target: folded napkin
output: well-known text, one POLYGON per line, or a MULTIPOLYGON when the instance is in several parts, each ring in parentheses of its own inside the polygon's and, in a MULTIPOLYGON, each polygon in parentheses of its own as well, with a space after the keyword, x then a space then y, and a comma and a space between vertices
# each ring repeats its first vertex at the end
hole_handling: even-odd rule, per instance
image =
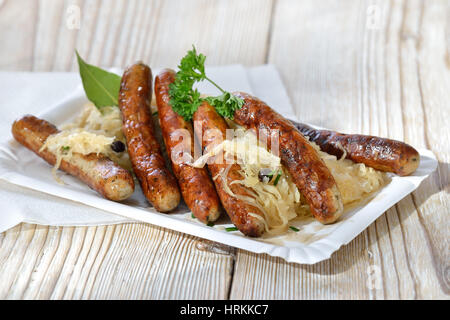
MULTIPOLYGON (((105 225, 129 222, 135 222, 126 218, 76 202, 18 186, 0 180, 0 202, 2 206, 0 212, 0 233, 22 222, 44 225, 61 226, 82 226, 105 225)), ((19 72, 0 72, 0 94, 6 102, 0 112, 0 142, 12 141, 11 131, 11 122, 25 114, 38 114, 60 102, 77 90, 82 90, 78 73, 41 73, 19 72)), ((207 74, 221 86, 229 91, 242 91, 250 93, 258 97, 276 109, 276 111, 291 119, 296 119, 295 114, 284 86, 275 67, 271 65, 265 65, 247 68, 237 64, 227 66, 207 67, 207 74)), ((202 93, 218 94, 217 89, 207 83, 201 83, 198 87, 202 93)), ((156 69, 153 74, 158 74, 156 69)))

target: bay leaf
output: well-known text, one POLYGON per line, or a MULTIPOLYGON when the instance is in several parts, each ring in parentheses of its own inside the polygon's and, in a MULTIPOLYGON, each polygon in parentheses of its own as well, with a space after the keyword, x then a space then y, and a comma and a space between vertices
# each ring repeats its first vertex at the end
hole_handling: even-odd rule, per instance
POLYGON ((79 67, 79 71, 82 81, 84 89, 88 99, 95 104, 95 106, 99 109, 106 106, 118 106, 118 99, 121 77, 116 74, 107 71, 93 65, 91 65, 85 62, 76 51, 77 59, 79 67))

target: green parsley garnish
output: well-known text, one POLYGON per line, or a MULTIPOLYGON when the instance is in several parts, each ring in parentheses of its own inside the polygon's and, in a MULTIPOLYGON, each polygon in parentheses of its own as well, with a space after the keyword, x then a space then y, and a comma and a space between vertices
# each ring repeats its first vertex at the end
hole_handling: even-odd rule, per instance
POLYGON ((206 75, 204 66, 206 58, 203 54, 197 54, 195 47, 193 45, 193 49, 189 51, 181 60, 179 67, 178 65, 179 70, 176 75, 175 80, 169 87, 170 103, 174 111, 180 115, 186 120, 191 120, 194 113, 204 100, 215 108, 220 115, 227 118, 232 119, 235 111, 243 106, 244 102, 243 100, 222 89, 222 88, 209 78, 206 75), (193 88, 194 83, 206 80, 212 84, 223 93, 216 97, 201 98, 198 90, 193 88))
POLYGON ((293 226, 289 226, 290 229, 296 232, 297 232, 301 231, 297 228, 293 226))
POLYGON ((61 150, 65 152, 69 150, 70 148, 70 146, 63 146, 62 145, 61 150))
POLYGON ((191 213, 191 217, 194 219, 196 219, 196 218, 193 213, 191 213))
POLYGON ((238 231, 238 228, 236 227, 228 227, 224 229, 228 232, 237 231, 238 231))
POLYGON ((208 221, 207 226, 212 227, 214 226, 214 223, 213 222, 209 222, 208 221))

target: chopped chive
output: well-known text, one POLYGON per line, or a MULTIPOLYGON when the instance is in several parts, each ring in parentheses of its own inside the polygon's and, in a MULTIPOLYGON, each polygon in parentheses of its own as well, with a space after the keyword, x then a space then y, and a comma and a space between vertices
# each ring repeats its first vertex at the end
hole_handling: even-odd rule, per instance
POLYGON ((224 229, 228 232, 236 231, 239 229, 236 227, 229 227, 224 229))
POLYGON ((289 226, 290 229, 296 232, 297 232, 301 231, 297 228, 293 226, 289 226))
POLYGON ((208 221, 207 226, 212 227, 214 226, 214 223, 213 222, 209 222, 208 221))
POLYGON ((196 218, 193 213, 191 213, 191 217, 194 219, 196 219, 196 218))
POLYGON ((274 182, 274 186, 276 186, 282 174, 282 173, 281 169, 278 173, 278 174, 274 182))
POLYGON ((156 112, 153 112, 152 116, 153 114, 153 116, 158 114, 158 111, 154 111, 156 112))
POLYGON ((63 150, 61 151, 68 151, 70 148, 70 146, 64 146, 60 148, 63 150))

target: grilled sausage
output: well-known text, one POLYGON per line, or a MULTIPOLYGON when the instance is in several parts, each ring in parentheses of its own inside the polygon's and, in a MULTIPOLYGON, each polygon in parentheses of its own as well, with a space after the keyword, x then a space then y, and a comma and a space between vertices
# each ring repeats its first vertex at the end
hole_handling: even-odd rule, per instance
MULTIPOLYGON (((292 124, 292 123, 277 113, 266 104, 260 100, 246 93, 238 92, 234 94, 244 100, 244 104, 242 108, 235 111, 234 120, 237 124, 241 125, 248 129, 254 129, 257 133, 261 130, 269 131, 278 129, 279 137, 280 157, 283 165, 287 168, 299 190, 303 195, 308 203, 315 218, 322 223, 326 224, 335 222, 339 218, 343 211, 342 199, 334 178, 331 173, 314 148, 307 140, 292 124)), ((270 149, 270 141, 267 141, 270 149)))
MULTIPOLYGON (((263 213, 257 208, 240 199, 231 195, 225 191, 228 188, 235 194, 242 197, 252 197, 248 189, 241 184, 237 183, 232 184, 232 182, 243 178, 240 173, 241 168, 237 163, 229 164, 224 161, 213 161, 208 161, 208 167, 213 177, 216 188, 222 203, 233 224, 244 234, 248 236, 258 237, 262 235, 264 231, 264 223, 248 213, 252 213, 263 217, 263 213), (225 180, 222 176, 223 170, 229 170, 225 180)), ((213 107, 205 102, 196 110, 193 119, 195 123, 194 129, 198 140, 202 142, 203 149, 208 152, 221 141, 225 139, 228 126, 223 118, 219 116, 213 107)))
POLYGON ((126 138, 129 156, 132 163, 133 169, 139 181, 144 194, 150 203, 160 212, 167 212, 176 208, 180 200, 180 195, 176 180, 166 166, 161 150, 160 146, 156 139, 151 115, 150 106, 152 91, 152 77, 150 68, 142 63, 137 63, 128 68, 124 73, 121 82, 119 97, 119 107, 122 113, 123 125, 122 129, 126 138))
MULTIPOLYGON (((132 175, 126 170, 122 168, 106 157, 93 153, 86 155, 79 154, 74 152, 70 158, 62 160, 58 168, 78 178, 84 182, 90 187, 95 190, 108 199, 116 201, 120 201, 130 197, 134 190, 134 183, 132 175)), ((30 115, 27 115, 20 119, 15 121, 12 126, 12 134, 17 141, 38 155, 51 165, 55 165, 56 161, 56 155, 46 149, 40 151, 46 140, 51 135, 56 134, 60 131, 53 125, 46 121, 30 115)))
POLYGON ((216 221, 220 214, 219 207, 219 199, 212 181, 208 174, 206 167, 202 168, 195 168, 189 165, 185 160, 192 159, 194 152, 194 134, 192 126, 190 122, 186 121, 179 115, 173 111, 170 103, 169 86, 175 79, 175 72, 167 68, 155 77, 155 92, 161 129, 168 154, 171 159, 172 167, 174 173, 178 181, 180 190, 185 202, 197 219, 206 223, 216 221), (187 159, 180 159, 176 157, 180 155, 178 151, 187 159), (187 141, 180 141, 180 136, 187 141), (189 155, 184 153, 189 151, 189 155))
POLYGON ((353 134, 343 134, 333 131, 315 129, 307 125, 297 122, 296 126, 303 135, 309 137, 310 141, 315 142, 322 150, 339 158, 342 157, 345 150, 346 158, 358 163, 363 163, 368 166, 376 169, 382 171, 395 173, 401 176, 405 176, 414 172, 418 167, 420 160, 420 155, 413 147, 405 143, 399 141, 373 136, 353 134))

